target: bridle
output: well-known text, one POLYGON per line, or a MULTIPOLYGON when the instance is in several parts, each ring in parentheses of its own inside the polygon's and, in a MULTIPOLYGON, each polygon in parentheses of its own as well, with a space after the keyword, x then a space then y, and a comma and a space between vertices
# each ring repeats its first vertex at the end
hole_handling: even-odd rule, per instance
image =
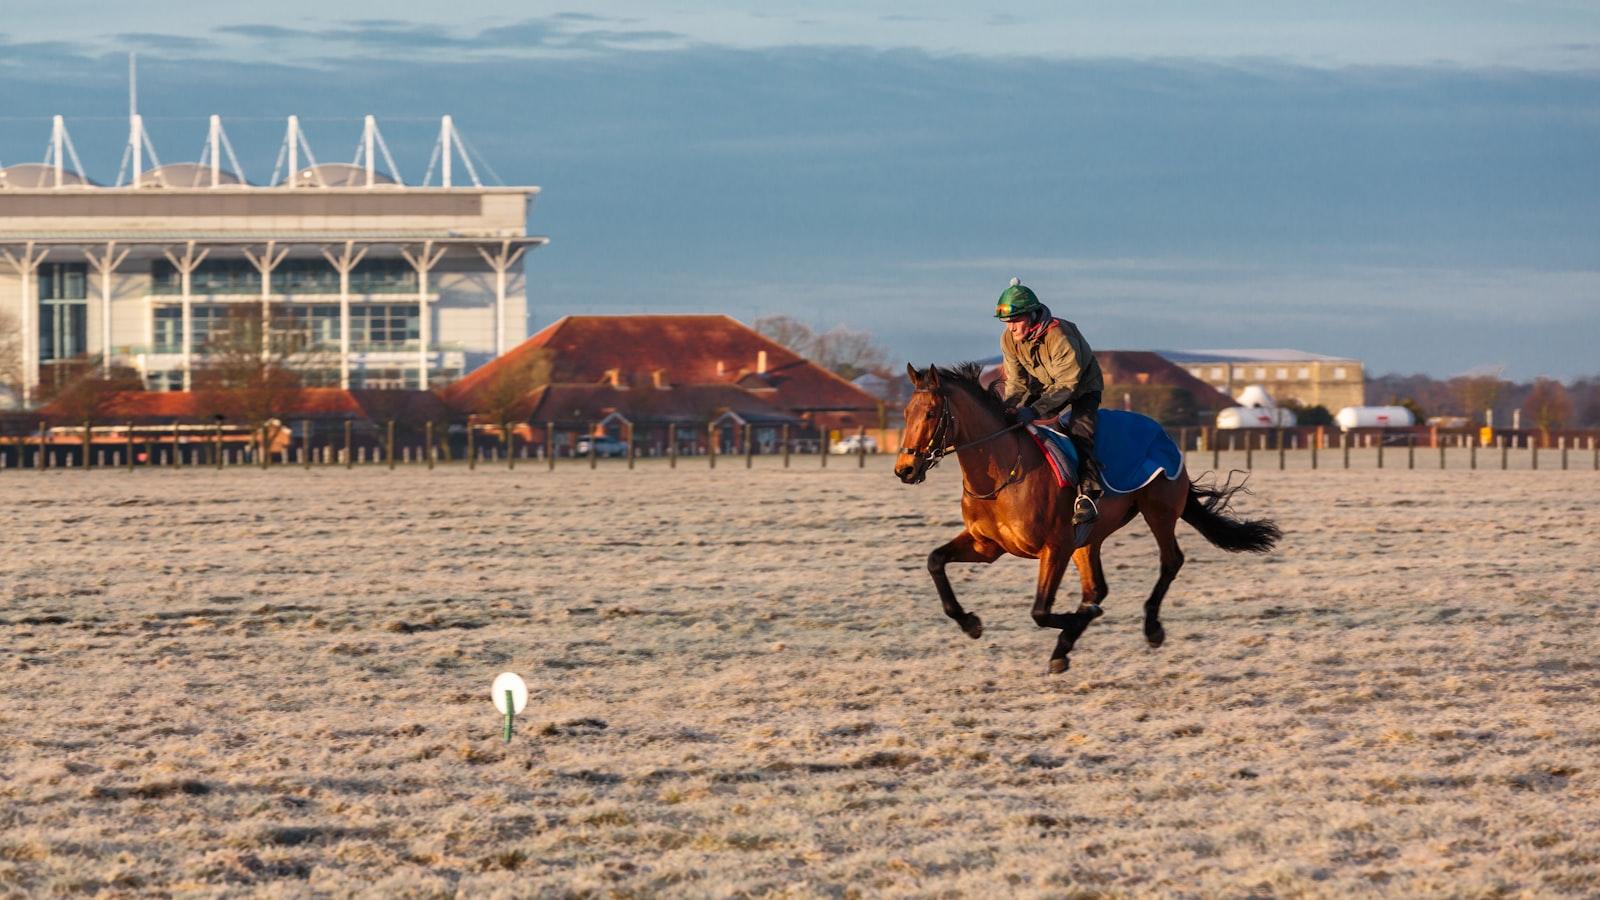
MULTIPOLYGON (((923 471, 931 470, 947 455, 957 453, 1023 427, 1027 423, 1016 423, 958 446, 952 446, 947 443, 949 435, 957 423, 947 401, 947 395, 928 388, 919 388, 912 393, 926 393, 938 400, 938 420, 926 446, 921 448, 901 447, 899 452, 908 454, 924 464, 923 471)), ((963 483, 964 494, 977 499, 994 499, 1006 488, 1020 480, 1022 473, 1023 448, 1018 440, 1016 458, 1004 481, 992 491, 984 493, 973 492, 963 483)))

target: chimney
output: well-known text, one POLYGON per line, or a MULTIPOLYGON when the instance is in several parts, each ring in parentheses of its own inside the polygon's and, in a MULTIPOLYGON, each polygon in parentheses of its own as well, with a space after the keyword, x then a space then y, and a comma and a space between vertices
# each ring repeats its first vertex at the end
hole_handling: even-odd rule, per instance
POLYGON ((765 374, 767 370, 768 358, 767 350, 760 350, 757 355, 756 370, 757 374, 765 374))

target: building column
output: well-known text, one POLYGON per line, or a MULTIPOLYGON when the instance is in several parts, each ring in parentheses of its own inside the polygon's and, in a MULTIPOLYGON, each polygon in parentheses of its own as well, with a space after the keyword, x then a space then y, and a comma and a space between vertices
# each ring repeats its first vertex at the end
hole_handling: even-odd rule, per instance
POLYGON ((84 247, 83 254, 96 272, 100 280, 101 286, 102 376, 109 378, 111 371, 112 347, 112 317, 111 312, 112 290, 112 279, 116 269, 126 258, 130 251, 125 248, 118 255, 115 241, 107 241, 103 255, 98 256, 90 249, 84 247))
POLYGON ((428 274, 444 254, 445 248, 434 249, 432 240, 425 240, 422 245, 419 253, 415 255, 407 248, 402 247, 400 251, 403 257, 414 267, 419 279, 418 297, 419 305, 419 382, 421 390, 427 390, 429 385, 428 370, 429 346, 431 342, 431 326, 428 309, 428 274))
POLYGON ((350 352, 350 274, 364 257, 369 248, 364 246, 359 251, 355 250, 353 241, 346 240, 340 254, 336 257, 326 246, 321 249, 323 256, 338 273, 340 277, 340 389, 348 390, 350 386, 349 372, 350 352))
POLYGON ((276 242, 270 239, 265 245, 263 253, 258 257, 247 247, 242 248, 242 252, 261 275, 261 295, 262 359, 265 363, 270 357, 270 320, 271 274, 287 255, 288 248, 276 249, 276 242))
POLYGON ((40 248, 35 253, 36 243, 28 240, 23 246, 22 257, 16 256, 10 248, 0 248, 0 254, 20 276, 21 289, 22 371, 22 403, 25 408, 32 405, 33 389, 37 384, 39 350, 38 346, 39 328, 34 324, 33 315, 38 304, 32 285, 34 276, 39 266, 49 253, 49 248, 40 248))
POLYGON ((492 255, 481 245, 476 248, 479 254, 496 273, 496 294, 494 340, 496 356, 503 355, 506 351, 504 312, 506 303, 507 279, 507 272, 522 256, 526 248, 522 245, 513 250, 509 240, 502 240, 498 252, 492 255))
POLYGON ((209 249, 201 250, 196 254, 196 241, 186 241, 183 257, 178 257, 169 248, 163 248, 163 253, 179 273, 181 286, 182 372, 182 390, 191 391, 192 381, 193 331, 192 326, 192 273, 208 255, 209 249))

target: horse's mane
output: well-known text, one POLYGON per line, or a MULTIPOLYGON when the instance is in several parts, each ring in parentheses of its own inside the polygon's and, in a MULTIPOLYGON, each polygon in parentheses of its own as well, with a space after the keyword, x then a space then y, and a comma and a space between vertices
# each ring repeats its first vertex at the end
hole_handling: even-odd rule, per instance
POLYGON ((981 376, 984 368, 979 362, 968 361, 949 367, 935 366, 941 384, 954 386, 962 389, 998 418, 1009 421, 1005 407, 1000 398, 991 390, 982 385, 981 376))

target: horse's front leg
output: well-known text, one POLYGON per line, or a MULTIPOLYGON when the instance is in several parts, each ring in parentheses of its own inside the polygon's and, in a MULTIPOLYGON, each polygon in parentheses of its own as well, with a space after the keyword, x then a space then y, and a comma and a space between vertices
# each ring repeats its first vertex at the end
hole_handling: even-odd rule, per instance
POLYGON ((1067 614, 1053 614, 1053 604, 1068 561, 1073 557, 1071 548, 1047 547, 1039 558, 1040 566, 1032 617, 1038 627, 1062 629, 1051 656, 1047 672, 1051 674, 1065 672, 1069 666, 1067 657, 1075 642, 1090 622, 1102 613, 1098 605, 1086 606, 1084 611, 1067 614))
POLYGON ((966 612, 957 600, 945 571, 945 565, 950 562, 992 563, 1003 552, 998 546, 981 541, 969 532, 963 531, 957 537, 930 553, 927 562, 928 569, 933 579, 945 613, 956 622, 969 637, 976 639, 982 635, 982 624, 979 616, 966 612))

